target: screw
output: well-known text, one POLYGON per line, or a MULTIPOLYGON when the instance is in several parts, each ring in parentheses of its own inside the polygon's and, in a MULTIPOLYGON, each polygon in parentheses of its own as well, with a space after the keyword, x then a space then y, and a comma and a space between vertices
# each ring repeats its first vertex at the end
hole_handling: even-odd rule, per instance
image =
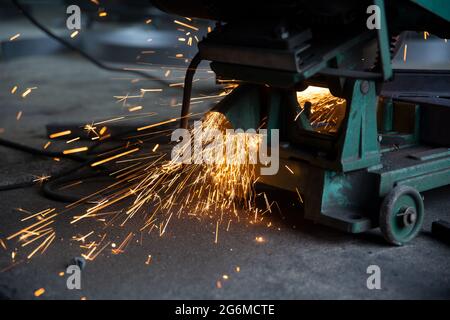
POLYGON ((360 87, 361 93, 365 95, 366 94, 370 91, 369 90, 370 86, 368 81, 365 80, 361 82, 360 87))

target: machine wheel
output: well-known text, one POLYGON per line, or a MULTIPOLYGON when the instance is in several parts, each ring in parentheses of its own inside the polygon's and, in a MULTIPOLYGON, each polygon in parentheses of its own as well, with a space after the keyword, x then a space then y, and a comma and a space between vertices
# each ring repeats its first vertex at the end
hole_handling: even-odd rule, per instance
POLYGON ((381 231, 384 237, 389 243, 400 246, 413 239, 420 232, 424 218, 424 206, 422 198, 419 192, 414 188, 407 186, 397 186, 385 197, 381 206, 380 211, 379 223, 381 231))

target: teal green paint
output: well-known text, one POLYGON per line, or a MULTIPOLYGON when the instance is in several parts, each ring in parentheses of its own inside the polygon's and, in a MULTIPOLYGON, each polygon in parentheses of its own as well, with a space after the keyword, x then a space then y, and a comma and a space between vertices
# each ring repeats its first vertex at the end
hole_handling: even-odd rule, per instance
POLYGON ((377 31, 378 35, 378 43, 382 66, 383 76, 384 80, 388 80, 388 79, 392 78, 393 74, 391 61, 390 44, 388 28, 385 11, 384 0, 374 0, 374 4, 380 8, 380 27, 377 31))
POLYGON ((345 175, 336 172, 330 171, 325 171, 324 180, 323 196, 322 199, 324 205, 330 202, 337 204, 341 206, 349 206, 350 203, 344 192, 343 192, 345 188, 350 189, 352 185, 345 179, 345 175))
POLYGON ((426 191, 443 186, 450 184, 450 165, 447 169, 431 172, 418 176, 402 180, 396 183, 399 185, 406 185, 410 186, 414 188, 420 192, 426 191))
MULTIPOLYGON (((408 181, 420 191, 424 191, 445 185, 450 184, 450 157, 447 157, 431 161, 419 162, 419 160, 417 165, 398 169, 380 173, 380 182, 379 193, 381 196, 385 195, 394 187, 396 183, 400 183, 403 181, 408 181)), ((406 182, 402 184, 407 184, 406 182)))
POLYGON ((243 85, 233 91, 233 93, 225 97, 213 110, 220 112, 226 116, 233 126, 234 129, 241 129, 245 130, 258 128, 260 120, 260 95, 258 86, 250 85, 243 85))
POLYGON ((412 2, 422 7, 436 15, 448 21, 450 21, 450 1, 448 0, 409 0, 412 2))
POLYGON ((347 114, 344 125, 344 131, 340 138, 341 151, 340 158, 344 172, 349 171, 366 168, 379 164, 380 160, 380 153, 378 141, 376 114, 377 99, 374 82, 367 81, 368 90, 367 93, 363 93, 360 88, 364 81, 358 80, 354 82, 351 99, 347 101, 347 114))

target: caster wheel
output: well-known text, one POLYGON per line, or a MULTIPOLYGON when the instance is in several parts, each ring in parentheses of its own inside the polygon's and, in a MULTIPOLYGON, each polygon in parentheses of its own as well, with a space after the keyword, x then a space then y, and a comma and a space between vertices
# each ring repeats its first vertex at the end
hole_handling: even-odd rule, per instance
POLYGON ((384 237, 389 243, 400 246, 412 240, 420 231, 424 220, 424 206, 422 198, 419 192, 414 188, 407 186, 398 186, 393 189, 384 199, 381 206, 380 211, 379 223, 381 231, 384 237))

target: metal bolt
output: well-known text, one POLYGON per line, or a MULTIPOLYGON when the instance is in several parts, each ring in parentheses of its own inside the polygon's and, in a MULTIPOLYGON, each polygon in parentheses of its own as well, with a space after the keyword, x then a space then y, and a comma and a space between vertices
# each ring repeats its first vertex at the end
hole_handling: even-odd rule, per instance
POLYGON ((412 207, 407 207, 402 214, 403 218, 403 223, 406 227, 415 223, 417 219, 417 214, 416 210, 412 207))
POLYGON ((360 89, 361 93, 365 95, 366 94, 369 92, 370 86, 368 81, 367 80, 363 80, 365 81, 362 81, 360 85, 360 89))

